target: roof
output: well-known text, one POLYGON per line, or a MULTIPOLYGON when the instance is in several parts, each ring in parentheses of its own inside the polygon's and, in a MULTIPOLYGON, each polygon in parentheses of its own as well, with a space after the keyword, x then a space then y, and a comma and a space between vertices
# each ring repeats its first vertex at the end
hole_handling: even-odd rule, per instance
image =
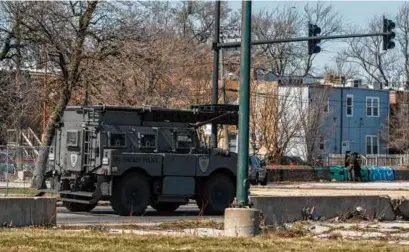
POLYGON ((211 123, 230 125, 238 125, 238 105, 223 104, 213 105, 205 105, 197 104, 191 106, 191 109, 183 109, 169 108, 150 106, 130 106, 108 105, 99 105, 83 106, 75 105, 66 107, 66 111, 76 111, 80 113, 93 110, 105 112, 106 111, 133 112, 141 116, 143 121, 168 122, 176 122, 191 123, 206 122, 212 119, 211 123))

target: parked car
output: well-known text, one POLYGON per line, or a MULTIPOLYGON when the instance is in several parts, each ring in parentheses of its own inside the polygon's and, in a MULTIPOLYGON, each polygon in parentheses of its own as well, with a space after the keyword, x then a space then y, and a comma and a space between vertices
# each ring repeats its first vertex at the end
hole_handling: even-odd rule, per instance
POLYGON ((303 161, 301 157, 295 156, 284 156, 281 161, 281 165, 306 165, 306 162, 303 161))
POLYGON ((249 180, 252 185, 256 185, 260 184, 263 185, 267 185, 267 177, 268 179, 267 173, 266 164, 265 160, 261 160, 257 155, 257 153, 256 153, 258 149, 256 145, 253 145, 253 149, 256 151, 251 155, 249 156, 248 177, 249 180))

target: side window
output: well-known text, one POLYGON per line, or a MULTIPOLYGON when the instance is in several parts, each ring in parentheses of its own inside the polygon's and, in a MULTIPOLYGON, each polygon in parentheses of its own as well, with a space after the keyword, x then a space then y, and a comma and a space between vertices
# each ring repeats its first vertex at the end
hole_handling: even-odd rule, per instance
POLYGON ((347 95, 346 98, 346 116, 348 117, 352 117, 353 115, 353 95, 347 95))
POLYGON ((176 146, 174 147, 177 149, 189 149, 193 147, 194 147, 193 138, 192 140, 192 135, 186 132, 176 132, 175 139, 176 146))
POLYGON ((109 147, 114 148, 121 148, 126 147, 126 135, 123 133, 111 133, 110 131, 109 136, 109 147))
POLYGON ((66 145, 69 147, 78 147, 79 145, 79 131, 75 130, 68 130, 66 133, 66 145))
POLYGON ((143 133, 139 132, 138 134, 139 148, 142 149, 156 149, 157 147, 156 139, 156 134, 150 133, 143 133))
POLYGON ((379 115, 379 97, 367 97, 366 100, 366 115, 369 117, 378 117, 379 115))

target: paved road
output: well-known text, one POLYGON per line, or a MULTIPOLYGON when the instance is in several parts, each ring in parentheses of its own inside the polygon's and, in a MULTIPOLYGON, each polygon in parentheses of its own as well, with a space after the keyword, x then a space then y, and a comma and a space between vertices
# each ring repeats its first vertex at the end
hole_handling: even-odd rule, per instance
MULTIPOLYGON (((299 196, 304 195, 377 195, 384 194, 394 198, 399 198, 403 196, 409 199, 409 182, 376 182, 354 183, 310 183, 302 182, 300 183, 270 183, 266 186, 256 186, 251 188, 251 195, 263 195, 286 196, 295 195, 299 196)), ((62 207, 58 207, 57 218, 57 224, 93 224, 116 223, 144 223, 167 222, 181 220, 193 220, 199 217, 199 210, 195 203, 183 206, 173 213, 161 213, 149 208, 144 216, 132 217, 124 217, 114 214, 110 206, 99 206, 89 213, 73 213, 68 211, 62 207)), ((11 183, 9 187, 21 187, 29 185, 29 183, 11 183)), ((203 218, 209 218, 217 220, 222 220, 222 216, 206 216, 203 218)), ((7 184, 3 182, 0 182, 0 188, 7 184)))
POLYGON ((57 208, 57 225, 96 224, 107 224, 120 223, 135 224, 150 223, 169 222, 181 220, 194 220, 199 217, 202 218, 213 219, 218 221, 222 220, 223 216, 199 216, 199 210, 195 204, 187 204, 189 205, 182 206, 176 211, 172 213, 164 213, 158 212, 151 208, 149 208, 144 216, 135 216, 125 217, 116 215, 112 210, 110 206, 99 206, 89 213, 73 213, 62 207, 57 208))

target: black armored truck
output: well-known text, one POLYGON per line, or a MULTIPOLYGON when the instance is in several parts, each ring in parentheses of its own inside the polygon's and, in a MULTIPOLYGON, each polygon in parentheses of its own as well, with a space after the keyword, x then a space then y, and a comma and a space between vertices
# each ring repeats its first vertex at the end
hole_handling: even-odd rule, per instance
POLYGON ((58 124, 49 153, 46 178, 50 183, 50 188, 39 190, 45 192, 57 192, 64 206, 71 211, 91 211, 100 200, 108 200, 117 215, 142 215, 148 206, 160 211, 170 212, 194 199, 204 214, 223 214, 224 209, 233 202, 236 188, 237 154, 222 149, 207 147, 201 143, 197 129, 206 124, 238 125, 238 105, 192 105, 190 109, 174 109, 146 106, 135 107, 103 105, 93 105, 91 106, 68 106, 64 112, 61 120, 58 124))

